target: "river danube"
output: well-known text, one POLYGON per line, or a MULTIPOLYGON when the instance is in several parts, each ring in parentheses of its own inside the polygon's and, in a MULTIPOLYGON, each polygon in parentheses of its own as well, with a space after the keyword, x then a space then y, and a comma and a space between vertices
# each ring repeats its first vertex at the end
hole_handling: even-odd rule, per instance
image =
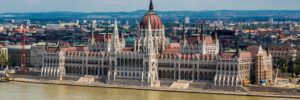
POLYGON ((297 100, 295 99, 272 98, 264 97, 258 97, 242 96, 220 95, 205 94, 195 93, 190 93, 170 92, 152 91, 138 90, 122 89, 100 88, 89 87, 69 86, 41 84, 25 83, 15 82, 8 83, 0 83, 0 100, 297 100))

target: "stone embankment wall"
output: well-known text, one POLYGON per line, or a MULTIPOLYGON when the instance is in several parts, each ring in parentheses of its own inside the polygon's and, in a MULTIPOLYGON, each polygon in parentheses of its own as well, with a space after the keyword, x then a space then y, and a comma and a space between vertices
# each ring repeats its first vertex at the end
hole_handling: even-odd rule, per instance
POLYGON ((284 93, 295 94, 300 95, 300 89, 299 88, 297 89, 289 89, 281 88, 269 87, 255 86, 247 86, 246 88, 251 91, 256 92, 268 92, 272 93, 270 92, 275 93, 273 92, 278 93, 284 93))

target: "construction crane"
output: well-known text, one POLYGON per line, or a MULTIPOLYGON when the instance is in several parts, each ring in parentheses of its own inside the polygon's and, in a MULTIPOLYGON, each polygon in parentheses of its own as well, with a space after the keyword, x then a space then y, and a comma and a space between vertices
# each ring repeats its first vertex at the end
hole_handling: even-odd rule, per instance
MULTIPOLYGON (((25 32, 23 29, 22 34, 22 67, 21 65, 22 70, 22 74, 25 74, 26 64, 26 57, 25 44, 26 46, 25 41, 25 32)), ((23 24, 21 27, 23 28, 23 24)))
MULTIPOLYGON (((21 67, 21 73, 24 74, 25 74, 26 66, 26 52, 25 48, 26 42, 25 32, 26 32, 24 29, 25 26, 23 25, 20 26, 21 31, 20 32, 22 33, 22 37, 21 38, 17 37, 10 37, 0 36, 1 41, 2 39, 5 40, 10 40, 14 39, 18 40, 22 40, 22 52, 21 67)), ((32 40, 32 38, 28 38, 28 40, 32 40)), ((28 29, 28 27, 25 28, 28 29)))

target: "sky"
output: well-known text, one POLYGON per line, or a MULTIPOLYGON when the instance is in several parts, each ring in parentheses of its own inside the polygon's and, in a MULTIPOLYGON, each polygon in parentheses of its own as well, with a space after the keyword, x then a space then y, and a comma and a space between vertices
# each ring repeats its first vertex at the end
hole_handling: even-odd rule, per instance
MULTIPOLYGON (((111 12, 128 11, 132 11, 144 9, 148 9, 149 1, 151 0, 0 0, 0 13, 13 12, 38 12, 61 11, 85 12, 111 12)), ((300 10, 300 0, 153 0, 155 10, 164 11, 193 11, 214 10, 300 10)))

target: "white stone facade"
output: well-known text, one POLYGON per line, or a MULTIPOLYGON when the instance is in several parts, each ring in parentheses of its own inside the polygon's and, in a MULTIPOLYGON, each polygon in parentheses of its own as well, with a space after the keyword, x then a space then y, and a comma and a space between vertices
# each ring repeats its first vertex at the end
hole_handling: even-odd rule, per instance
MULTIPOLYGON (((146 83, 149 86, 158 86, 160 81, 167 80, 178 81, 176 80, 202 81, 214 83, 217 86, 221 85, 224 86, 240 86, 243 78, 249 78, 250 72, 251 58, 242 58, 246 56, 251 56, 251 54, 242 56, 235 56, 230 53, 219 54, 219 42, 216 38, 214 39, 208 37, 202 41, 198 41, 197 45, 193 44, 189 44, 187 40, 181 41, 181 52, 169 54, 161 52, 166 50, 169 44, 164 32, 165 32, 163 25, 157 23, 153 24, 149 16, 147 27, 140 27, 139 32, 134 44, 133 51, 127 51, 122 49, 125 47, 125 40, 119 37, 117 26, 115 22, 114 35, 115 36, 109 37, 109 33, 104 40, 97 43, 93 35, 89 41, 88 50, 76 50, 58 47, 57 51, 50 47, 43 57, 43 65, 41 75, 45 77, 61 77, 67 75, 78 75, 82 76, 87 75, 91 75, 105 78, 108 83, 112 83, 119 79, 132 80, 139 80, 142 84, 146 83), (155 28, 151 27, 153 26, 158 26, 155 28)), ((153 12, 149 13, 153 15, 153 12)), ((160 17, 154 16, 156 18, 160 17)))

